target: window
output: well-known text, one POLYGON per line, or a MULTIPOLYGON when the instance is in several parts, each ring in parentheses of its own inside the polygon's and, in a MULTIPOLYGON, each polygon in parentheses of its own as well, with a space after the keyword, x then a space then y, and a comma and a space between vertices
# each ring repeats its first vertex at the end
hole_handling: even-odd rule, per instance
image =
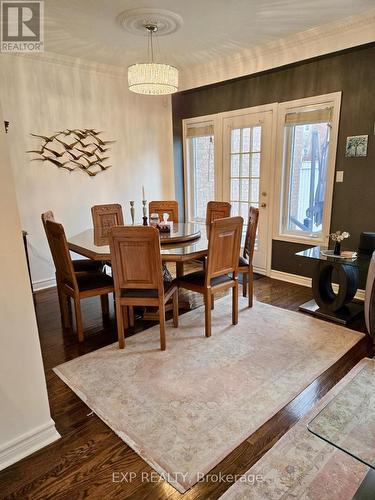
POLYGON ((186 148, 188 156, 188 162, 189 168, 188 177, 190 198, 188 219, 192 221, 205 221, 207 203, 211 200, 215 200, 215 175, 214 152, 214 131, 213 124, 193 124, 188 126, 186 133, 186 148))
POLYGON ((335 110, 335 102, 330 101, 296 108, 288 108, 288 103, 283 103, 285 112, 281 114, 281 134, 283 138, 282 153, 283 157, 281 187, 281 210, 279 235, 281 239, 294 239, 298 240, 311 239, 323 241, 329 231, 330 213, 332 197, 332 185, 337 135, 337 123, 335 123, 335 131, 333 135, 333 121, 337 122, 338 114, 338 109, 335 110))

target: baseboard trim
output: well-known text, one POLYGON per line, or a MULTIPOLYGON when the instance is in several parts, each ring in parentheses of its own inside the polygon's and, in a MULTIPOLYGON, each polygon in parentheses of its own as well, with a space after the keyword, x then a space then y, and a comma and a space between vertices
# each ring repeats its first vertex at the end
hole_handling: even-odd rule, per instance
POLYGON ((34 292, 45 289, 51 288, 56 286, 56 281, 55 277, 51 278, 42 280, 34 281, 32 283, 32 287, 34 292))
POLYGON ((61 437, 55 427, 55 423, 51 418, 47 423, 35 428, 0 446, 0 471, 55 441, 61 437))
MULTIPOLYGON (((274 279, 307 287, 312 287, 312 279, 308 277, 297 275, 276 270, 271 270, 270 277, 274 279)), ((365 290, 361 289, 358 289, 354 299, 364 301, 365 297, 365 290)), ((338 290, 338 284, 333 284, 333 289, 336 293, 338 290)))

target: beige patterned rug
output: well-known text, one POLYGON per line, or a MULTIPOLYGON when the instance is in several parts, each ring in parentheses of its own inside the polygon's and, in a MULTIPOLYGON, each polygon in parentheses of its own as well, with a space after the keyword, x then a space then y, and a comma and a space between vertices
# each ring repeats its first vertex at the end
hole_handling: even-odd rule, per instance
MULTIPOLYGON (((232 486, 226 492, 220 499, 225 500, 285 500, 289 499, 308 500, 351 500, 358 488, 369 468, 344 452, 325 442, 307 430, 307 425, 322 408, 334 397, 364 368, 370 368, 373 381, 374 360, 364 359, 357 365, 298 423, 280 439, 272 449, 267 453, 232 486)), ((347 408, 352 407, 359 409, 363 396, 359 379, 358 384, 358 401, 355 396, 348 401, 343 397, 343 406, 341 414, 341 421, 347 423, 349 427, 354 427, 353 434, 366 432, 369 448, 373 457, 375 435, 373 422, 364 422, 361 429, 361 416, 359 411, 356 423, 346 422, 347 408)), ((340 423, 336 419, 331 425, 339 427, 340 423)), ((368 380, 363 381, 368 384, 368 380)))
POLYGON ((168 322, 167 335, 167 351, 159 351, 159 330, 157 326, 129 338, 125 350, 119 350, 116 343, 58 366, 54 371, 107 425, 157 471, 182 493, 188 489, 240 444, 342 356, 362 338, 362 334, 301 314, 256 302, 251 310, 246 307, 247 299, 240 299, 239 325, 231 326, 231 297, 225 297, 215 302, 211 339, 204 336, 204 310, 199 308, 181 316, 179 329, 174 329, 168 322))

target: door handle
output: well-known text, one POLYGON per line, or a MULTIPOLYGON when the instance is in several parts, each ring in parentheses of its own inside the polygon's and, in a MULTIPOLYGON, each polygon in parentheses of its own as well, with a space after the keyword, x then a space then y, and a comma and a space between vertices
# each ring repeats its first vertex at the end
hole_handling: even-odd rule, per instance
POLYGON ((260 206, 263 208, 266 208, 267 206, 267 204, 263 202, 263 204, 262 202, 260 206))

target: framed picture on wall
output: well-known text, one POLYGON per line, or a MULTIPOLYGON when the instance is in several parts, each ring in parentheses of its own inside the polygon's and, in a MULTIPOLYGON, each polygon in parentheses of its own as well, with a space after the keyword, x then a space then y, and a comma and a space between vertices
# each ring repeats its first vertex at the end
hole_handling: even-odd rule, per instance
POLYGON ((351 136, 347 137, 346 146, 346 150, 345 157, 366 157, 367 153, 368 135, 360 135, 356 136, 351 136))

